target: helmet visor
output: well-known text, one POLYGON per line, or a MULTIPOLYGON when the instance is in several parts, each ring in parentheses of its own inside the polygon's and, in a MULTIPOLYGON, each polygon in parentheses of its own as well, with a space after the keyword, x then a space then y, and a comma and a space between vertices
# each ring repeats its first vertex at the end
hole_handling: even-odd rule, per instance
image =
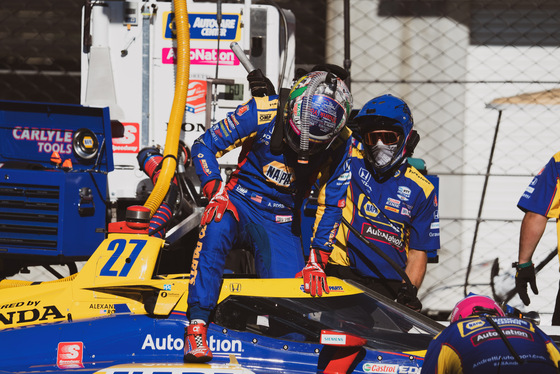
POLYGON ((379 140, 386 145, 393 145, 398 143, 400 139, 400 134, 395 131, 385 130, 375 130, 370 132, 363 135, 363 140, 365 144, 369 146, 373 146, 377 144, 379 140))

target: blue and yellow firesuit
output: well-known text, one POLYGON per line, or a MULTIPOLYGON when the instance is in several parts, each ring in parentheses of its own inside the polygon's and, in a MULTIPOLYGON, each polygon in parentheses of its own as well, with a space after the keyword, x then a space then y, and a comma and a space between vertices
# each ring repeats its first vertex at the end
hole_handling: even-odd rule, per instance
POLYGON ((540 172, 533 179, 522 195, 517 206, 525 212, 530 211, 539 214, 548 218, 555 218, 557 223, 557 231, 558 243, 560 244, 560 188, 560 151, 554 155, 540 172))
POLYGON ((298 164, 296 152, 287 151, 280 155, 273 155, 269 147, 276 119, 278 101, 276 96, 253 98, 213 126, 196 140, 192 148, 193 162, 202 186, 214 179, 221 179, 218 158, 234 148, 241 147, 237 168, 232 174, 227 185, 229 197, 239 214, 239 223, 232 214, 225 214, 220 222, 213 221, 201 229, 191 268, 188 301, 190 319, 202 319, 206 321, 217 300, 227 253, 232 248, 245 248, 253 251, 257 276, 269 278, 293 278, 305 265, 300 235, 301 227, 299 213, 304 199, 316 181, 320 182, 319 204, 311 246, 329 252, 339 224, 349 179, 349 155, 351 148, 350 130, 345 127, 327 151, 311 157, 307 165, 298 164))
MULTIPOLYGON (((345 219, 367 239, 373 243, 400 266, 404 270, 406 266, 409 248, 425 251, 436 250, 440 248, 438 206, 436 190, 433 184, 415 168, 406 162, 398 168, 392 177, 380 182, 371 174, 363 156, 363 145, 354 139, 351 161, 351 181, 343 214, 345 219)), ((356 237, 344 224, 338 232, 333 250, 329 262, 337 265, 350 266, 354 272, 363 277, 401 281, 402 277, 397 270, 373 250, 356 237)))
POLYGON ((478 374, 497 373, 517 374, 536 373, 540 374, 551 373, 557 373, 558 362, 560 358, 560 352, 552 339, 530 321, 509 317, 496 317, 474 316, 454 322, 433 339, 428 348, 421 370, 422 374, 461 373, 467 374, 474 373, 478 374), (522 363, 518 363, 514 354, 508 347, 498 331, 485 318, 492 318, 518 356, 522 363))

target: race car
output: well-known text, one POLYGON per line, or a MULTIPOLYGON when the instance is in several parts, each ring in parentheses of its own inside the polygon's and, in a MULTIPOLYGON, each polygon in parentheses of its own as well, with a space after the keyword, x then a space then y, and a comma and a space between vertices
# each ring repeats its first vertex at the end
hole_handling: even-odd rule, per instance
POLYGON ((166 241, 148 235, 147 231, 121 221, 110 226, 110 233, 78 273, 59 280, 44 282, 5 280, 0 283, 0 373, 15 372, 22 373, 55 372, 144 373, 206 372, 219 373, 268 373, 272 371, 293 373, 340 372, 373 373, 378 372, 419 373, 429 341, 444 328, 441 324, 353 283, 334 278, 328 278, 330 292, 321 297, 312 297, 304 292, 301 279, 237 279, 234 274, 224 278, 218 304, 212 316, 208 331, 208 343, 215 356, 209 364, 183 364, 184 332, 189 320, 186 315, 189 274, 158 275, 158 257, 166 241))

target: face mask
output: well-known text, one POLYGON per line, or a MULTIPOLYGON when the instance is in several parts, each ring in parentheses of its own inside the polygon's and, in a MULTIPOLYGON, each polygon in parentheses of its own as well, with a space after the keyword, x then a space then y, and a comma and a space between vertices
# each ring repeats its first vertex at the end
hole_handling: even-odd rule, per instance
POLYGON ((385 145, 380 139, 375 146, 371 147, 371 157, 373 158, 372 162, 374 167, 378 168, 382 168, 389 164, 393 158, 395 152, 398 145, 385 145))

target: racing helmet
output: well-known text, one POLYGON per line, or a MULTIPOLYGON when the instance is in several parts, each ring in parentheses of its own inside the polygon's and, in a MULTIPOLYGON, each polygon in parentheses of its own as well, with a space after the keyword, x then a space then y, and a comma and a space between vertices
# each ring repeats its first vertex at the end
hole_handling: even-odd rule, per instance
POLYGON ((352 95, 343 81, 333 73, 324 71, 314 71, 300 77, 293 86, 289 94, 284 111, 284 139, 291 149, 298 153, 298 162, 307 163, 309 156, 321 152, 329 147, 345 125, 352 108, 352 95))
POLYGON ((499 316, 503 316, 505 315, 501 307, 490 297, 486 296, 471 294, 457 303, 454 308, 450 317, 452 323, 472 315, 476 315, 487 314, 499 316))
POLYGON ((383 174, 395 166, 400 165, 405 157, 411 156, 420 137, 413 128, 413 120, 409 106, 401 99, 386 93, 367 102, 354 118, 354 129, 356 136, 363 144, 366 157, 377 173, 383 174))

